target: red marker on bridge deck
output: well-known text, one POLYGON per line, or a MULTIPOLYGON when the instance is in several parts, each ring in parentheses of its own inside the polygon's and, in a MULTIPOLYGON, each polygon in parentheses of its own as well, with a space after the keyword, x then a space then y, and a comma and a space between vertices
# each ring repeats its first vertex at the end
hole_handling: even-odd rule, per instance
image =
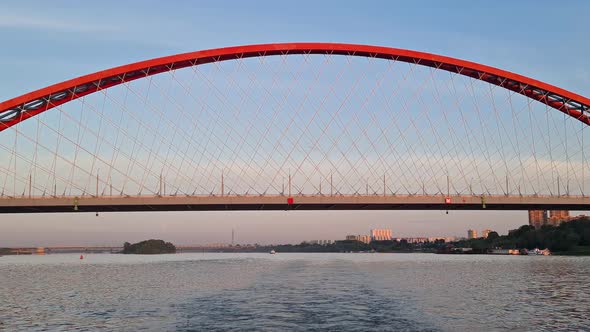
POLYGON ((288 205, 293 205, 294 200, 293 197, 288 197, 287 201, 288 205))
MULTIPOLYGON (((452 202, 450 197, 445 197, 445 204, 451 204, 452 202)), ((448 214, 448 210, 447 209, 446 214, 448 214)))

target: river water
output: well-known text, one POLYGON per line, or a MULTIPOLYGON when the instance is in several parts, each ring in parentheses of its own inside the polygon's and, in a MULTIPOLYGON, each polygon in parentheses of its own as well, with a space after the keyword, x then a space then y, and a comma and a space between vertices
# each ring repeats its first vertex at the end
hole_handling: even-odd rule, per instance
POLYGON ((79 255, 57 254, 42 256, 0 256, 0 331, 68 331, 75 330, 98 331, 234 331, 251 330, 274 331, 296 330, 371 331, 523 331, 590 330, 590 257, 556 257, 407 254, 216 254, 185 253, 174 255, 141 256, 110 254, 91 254, 80 260, 79 255))

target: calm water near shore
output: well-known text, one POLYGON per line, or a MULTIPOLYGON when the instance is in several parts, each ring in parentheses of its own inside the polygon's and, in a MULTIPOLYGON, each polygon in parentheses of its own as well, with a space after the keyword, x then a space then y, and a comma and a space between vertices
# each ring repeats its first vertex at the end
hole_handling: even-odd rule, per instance
POLYGON ((86 330, 91 331, 137 330, 160 331, 292 330, 411 331, 491 331, 504 330, 521 331, 590 330, 590 257, 550 257, 408 254, 210 254, 188 254, 143 256, 110 254, 90 254, 80 261, 79 254, 59 254, 40 256, 0 256, 0 331, 86 330))

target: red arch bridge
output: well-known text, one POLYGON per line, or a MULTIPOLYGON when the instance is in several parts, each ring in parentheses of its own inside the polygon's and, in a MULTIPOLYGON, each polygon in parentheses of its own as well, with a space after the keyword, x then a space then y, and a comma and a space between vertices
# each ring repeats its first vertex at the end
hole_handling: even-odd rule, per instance
POLYGON ((158 58, 109 69, 46 87, 0 103, 0 213, 93 211, 323 209, 561 209, 586 210, 590 208, 587 148, 589 143, 590 99, 538 80, 480 64, 439 55, 387 47, 325 43, 285 43, 220 48, 158 58))

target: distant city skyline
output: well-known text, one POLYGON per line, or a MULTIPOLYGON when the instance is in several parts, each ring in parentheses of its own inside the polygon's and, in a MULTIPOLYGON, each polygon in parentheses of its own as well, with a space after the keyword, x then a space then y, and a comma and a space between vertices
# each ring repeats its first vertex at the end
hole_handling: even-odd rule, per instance
POLYGON ((369 234, 371 228, 388 228, 392 230, 394 237, 466 237, 466 228, 483 229, 489 228, 503 234, 526 223, 527 211, 500 211, 490 212, 468 211, 450 211, 448 215, 443 211, 326 211, 322 212, 300 211, 284 211, 278 212, 268 211, 263 213, 251 212, 186 212, 122 213, 100 213, 98 217, 91 213, 81 213, 38 215, 1 215, 0 228, 0 246, 105 245, 119 245, 125 241, 134 242, 151 238, 160 238, 180 245, 218 243, 231 243, 233 230, 235 243, 256 243, 263 244, 286 243, 296 243, 316 239, 336 240, 343 239, 349 234, 369 234), (461 220, 470 220, 468 224, 461 220))

